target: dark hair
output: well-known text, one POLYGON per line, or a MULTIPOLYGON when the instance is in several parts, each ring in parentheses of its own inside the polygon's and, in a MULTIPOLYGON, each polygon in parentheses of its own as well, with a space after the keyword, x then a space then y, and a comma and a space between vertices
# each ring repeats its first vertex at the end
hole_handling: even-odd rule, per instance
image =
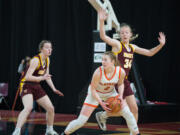
POLYGON ((43 48, 45 43, 50 43, 52 46, 52 42, 48 40, 42 40, 39 44, 39 49, 38 47, 39 51, 40 52, 42 48, 43 48))
POLYGON ((111 51, 106 51, 108 52, 104 52, 104 55, 108 55, 112 61, 114 60, 115 64, 114 62, 115 66, 116 66, 120 65, 115 54, 111 51))
POLYGON ((131 36, 130 41, 132 41, 136 39, 136 37, 137 39, 139 35, 138 34, 134 34, 133 31, 134 31, 130 25, 126 23, 122 23, 120 26, 120 28, 125 27, 129 27, 130 30, 132 34, 132 38, 131 36))

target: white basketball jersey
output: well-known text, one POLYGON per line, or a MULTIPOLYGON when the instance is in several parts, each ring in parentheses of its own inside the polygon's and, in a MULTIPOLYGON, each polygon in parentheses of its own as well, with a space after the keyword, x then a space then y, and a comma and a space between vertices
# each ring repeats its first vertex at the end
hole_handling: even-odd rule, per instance
POLYGON ((112 78, 108 78, 104 70, 103 66, 102 66, 100 67, 99 67, 101 78, 96 90, 98 92, 103 93, 107 93, 112 92, 115 88, 116 83, 117 85, 119 78, 120 80, 121 68, 122 67, 116 66, 113 74, 111 77, 112 78))

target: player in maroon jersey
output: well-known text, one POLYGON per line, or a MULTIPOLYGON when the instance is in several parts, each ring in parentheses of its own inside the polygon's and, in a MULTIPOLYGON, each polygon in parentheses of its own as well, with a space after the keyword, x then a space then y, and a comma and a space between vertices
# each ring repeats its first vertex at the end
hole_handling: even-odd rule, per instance
MULTIPOLYGON (((97 13, 99 14, 100 26, 100 38, 105 42, 112 47, 112 51, 116 54, 118 59, 120 63, 122 68, 124 68, 124 69, 126 73, 126 78, 124 81, 125 86, 124 89, 124 97, 126 100, 131 111, 134 115, 136 119, 137 122, 138 120, 138 107, 135 98, 134 94, 130 86, 130 84, 127 78, 128 78, 129 71, 130 71, 133 59, 133 54, 136 53, 147 56, 151 56, 155 55, 158 51, 160 51, 163 46, 165 45, 166 39, 164 33, 160 32, 159 35, 158 39, 159 41, 159 45, 151 49, 146 49, 136 46, 138 45, 130 44, 130 41, 137 37, 135 36, 133 36, 132 30, 130 26, 126 24, 121 24, 120 35, 120 41, 117 40, 110 37, 106 35, 104 28, 104 22, 107 18, 107 15, 105 11, 103 10, 101 10, 97 13)), ((104 122, 100 123, 104 125, 106 123, 104 122)), ((103 119, 102 117, 102 121, 106 121, 103 119)))
POLYGON ((20 96, 21 96, 24 107, 24 108, 20 113, 18 117, 17 124, 15 129, 13 133, 13 135, 20 135, 21 129, 32 109, 33 105, 33 100, 36 100, 37 103, 45 109, 47 113, 46 118, 47 122, 46 135, 59 135, 54 131, 53 127, 54 119, 54 108, 49 98, 46 94, 42 87, 41 88, 40 82, 45 80, 54 92, 60 96, 63 96, 63 93, 56 89, 52 81, 51 76, 49 73, 49 65, 50 61, 49 56, 51 55, 52 51, 52 45, 50 41, 44 40, 42 41, 41 41, 39 45, 39 49, 40 53, 32 58, 30 62, 30 64, 24 71, 21 77, 20 82, 19 88, 20 90, 20 96))

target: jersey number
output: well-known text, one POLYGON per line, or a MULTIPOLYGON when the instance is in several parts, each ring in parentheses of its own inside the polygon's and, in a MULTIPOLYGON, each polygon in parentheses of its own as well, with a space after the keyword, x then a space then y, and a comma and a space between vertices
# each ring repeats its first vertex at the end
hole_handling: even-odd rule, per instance
POLYGON ((107 87, 103 89, 106 90, 107 90, 111 87, 107 86, 107 87))
POLYGON ((125 60, 124 68, 131 68, 132 64, 132 60, 126 59, 125 60))

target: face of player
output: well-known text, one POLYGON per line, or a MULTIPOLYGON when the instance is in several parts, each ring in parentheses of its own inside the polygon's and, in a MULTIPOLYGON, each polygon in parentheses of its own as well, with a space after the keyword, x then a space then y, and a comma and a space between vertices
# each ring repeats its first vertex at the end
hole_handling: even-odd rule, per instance
POLYGON ((110 67, 114 66, 114 63, 108 55, 103 55, 102 58, 102 65, 104 68, 105 69, 109 68, 110 67))
POLYGON ((132 35, 130 28, 127 26, 125 26, 121 28, 120 33, 121 41, 125 43, 128 43, 132 35))
POLYGON ((52 47, 51 43, 44 43, 44 45, 42 49, 41 50, 42 53, 46 56, 50 56, 52 52, 52 47))

